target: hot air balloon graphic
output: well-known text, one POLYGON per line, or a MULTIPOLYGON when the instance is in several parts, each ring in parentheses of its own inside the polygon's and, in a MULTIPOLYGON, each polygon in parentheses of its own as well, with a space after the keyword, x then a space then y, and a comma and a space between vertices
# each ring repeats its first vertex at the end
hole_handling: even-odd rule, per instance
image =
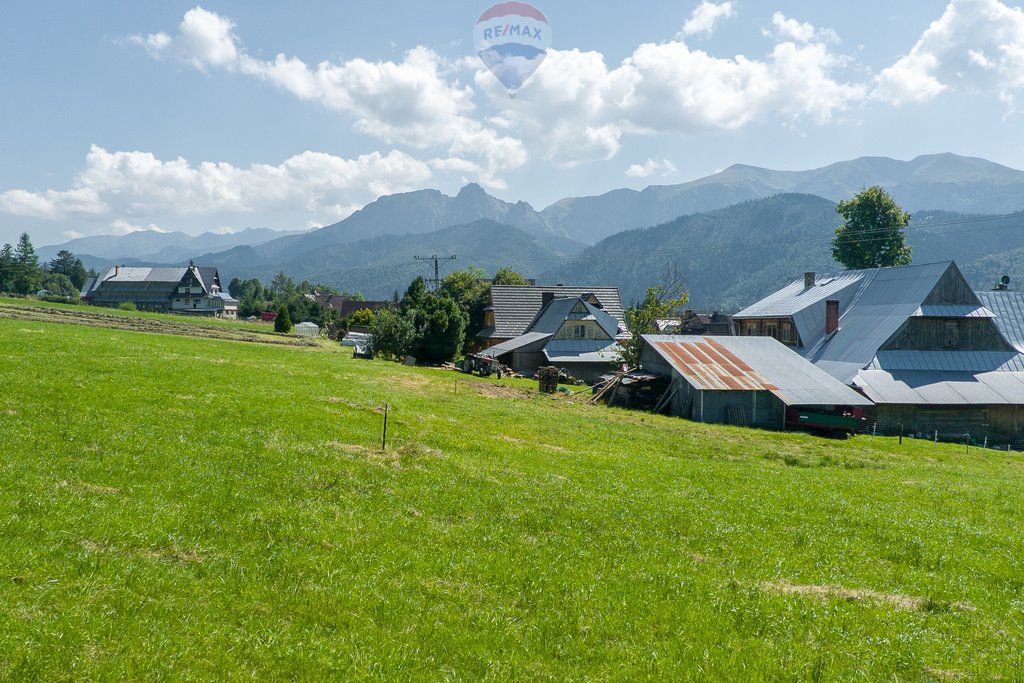
POLYGON ((551 30, 545 15, 531 5, 520 2, 501 2, 487 9, 478 19, 474 29, 474 45, 481 60, 514 97, 517 90, 525 83, 541 64, 551 43, 551 30))

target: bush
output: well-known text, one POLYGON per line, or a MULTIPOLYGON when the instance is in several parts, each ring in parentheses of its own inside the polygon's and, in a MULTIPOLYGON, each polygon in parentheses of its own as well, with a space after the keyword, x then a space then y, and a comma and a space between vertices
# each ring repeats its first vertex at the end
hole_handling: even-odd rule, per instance
POLYGON ((138 310, 136 305, 134 302, 126 301, 120 303, 117 308, 124 311, 134 311, 138 310))
POLYGON ((282 333, 286 333, 290 332, 293 326, 289 311, 287 306, 281 306, 274 321, 274 328, 276 332, 282 333))
POLYGON ((349 325, 363 326, 367 327, 371 326, 374 320, 374 314, 369 308, 362 308, 354 312, 349 319, 349 325))
POLYGON ((386 308, 377 312, 370 327, 374 354, 381 357, 399 360, 412 351, 416 336, 412 322, 395 309, 386 308))

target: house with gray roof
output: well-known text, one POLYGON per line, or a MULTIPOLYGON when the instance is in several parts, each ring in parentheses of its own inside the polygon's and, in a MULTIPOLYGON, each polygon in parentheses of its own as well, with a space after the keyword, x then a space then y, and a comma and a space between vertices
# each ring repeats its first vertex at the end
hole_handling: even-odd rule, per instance
POLYGON ((640 364, 643 372, 671 378, 663 400, 671 414, 702 422, 780 429, 788 428, 855 431, 859 426, 863 408, 873 405, 870 400, 817 367, 777 340, 760 336, 747 337, 692 335, 643 335, 640 350, 640 364))
POLYGON ((542 366, 555 366, 566 370, 577 378, 587 382, 593 382, 606 373, 620 360, 617 342, 629 336, 621 322, 594 301, 594 295, 590 292, 581 295, 550 298, 519 335, 487 348, 477 354, 496 358, 517 372, 530 375, 542 366))
POLYGON ((188 267, 136 267, 114 266, 98 277, 90 278, 83 288, 81 296, 86 303, 99 306, 115 307, 127 302, 134 304, 140 310, 159 312, 172 312, 193 315, 233 318, 237 316, 238 301, 222 290, 217 268, 196 266, 190 263, 188 267))
POLYGON ((939 263, 848 271, 824 275, 810 273, 732 316, 737 336, 772 336, 838 380, 857 389, 876 404, 873 413, 879 432, 893 434, 901 432, 951 439, 966 438, 1002 443, 1024 441, 1024 346, 1020 344, 1021 310, 1012 292, 975 293, 952 260, 939 263))
POLYGON ((618 288, 611 287, 567 286, 562 285, 546 286, 524 285, 492 285, 489 290, 488 304, 484 311, 484 328, 476 335, 481 349, 511 340, 524 334, 535 320, 542 309, 556 298, 584 297, 591 305, 601 309, 615 320, 618 328, 616 334, 626 331, 625 317, 618 288))

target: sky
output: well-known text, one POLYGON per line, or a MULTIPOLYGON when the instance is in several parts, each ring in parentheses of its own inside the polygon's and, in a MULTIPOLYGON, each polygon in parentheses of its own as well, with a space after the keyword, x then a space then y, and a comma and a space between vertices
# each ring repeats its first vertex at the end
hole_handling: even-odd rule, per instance
POLYGON ((1024 169, 1024 11, 1001 0, 864 0, 856 3, 815 0, 648 0, 640 4, 539 0, 532 3, 547 18, 550 46, 542 63, 513 97, 476 55, 473 26, 492 2, 323 1, 207 0, 202 5, 184 2, 6 0, 0 14, 0 191, 0 244, 27 231, 37 246, 97 234, 122 234, 141 229, 232 232, 251 227, 306 229, 334 223, 382 195, 433 187, 452 195, 468 181, 507 201, 525 200, 539 210, 563 197, 686 182, 739 163, 797 171, 863 156, 912 157, 948 151, 1024 169))

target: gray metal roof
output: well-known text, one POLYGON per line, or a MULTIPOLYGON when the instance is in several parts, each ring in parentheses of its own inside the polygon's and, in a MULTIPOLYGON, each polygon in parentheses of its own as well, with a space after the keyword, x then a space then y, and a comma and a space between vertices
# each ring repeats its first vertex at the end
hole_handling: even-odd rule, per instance
POLYGON ((156 282, 177 284, 188 270, 184 267, 176 267, 172 268, 162 267, 158 268, 144 267, 128 267, 116 266, 108 269, 100 279, 103 282, 147 282, 152 283, 156 282))
POLYGON ((733 318, 792 317, 803 345, 797 351, 834 377, 845 383, 850 383, 859 371, 871 363, 880 347, 911 317, 927 311, 930 316, 949 306, 949 312, 958 317, 969 315, 983 316, 985 312, 978 301, 970 305, 956 304, 930 304, 926 301, 944 275, 956 266, 950 261, 898 267, 846 271, 833 275, 818 275, 813 287, 805 287, 802 278, 737 314, 733 318), (829 337, 825 333, 825 309, 828 298, 840 301, 840 329, 829 337))
POLYGON ((941 351, 893 350, 879 352, 867 369, 898 370, 985 372, 998 371, 1024 371, 1024 354, 1014 351, 941 351))
POLYGON ((1024 292, 1012 291, 986 291, 976 293, 985 307, 993 311, 996 316, 996 325, 1011 344, 1024 353, 1024 292))
POLYGON ((869 400, 771 337, 698 336, 690 335, 644 335, 643 340, 695 387, 706 390, 768 390, 788 405, 845 405, 852 406, 871 405, 869 400))
POLYGON ((478 355, 485 355, 493 357, 497 357, 514 351, 534 343, 548 339, 553 335, 551 333, 537 332, 529 332, 496 345, 487 348, 479 352, 478 355))
POLYGON ((613 287, 569 286, 530 286, 492 285, 490 291, 491 310, 494 318, 494 326, 481 332, 479 336, 487 337, 511 338, 524 334, 543 307, 543 295, 547 292, 554 294, 558 297, 574 297, 592 293, 600 301, 603 308, 625 329, 624 314, 618 289, 613 287))
POLYGON ((556 334, 565 322, 575 320, 593 320, 612 340, 620 335, 618 328, 619 322, 607 312, 587 302, 577 295, 571 298, 556 298, 549 302, 537 315, 536 319, 529 325, 528 330, 532 332, 542 332, 556 334), (572 312, 579 302, 584 308, 586 312, 576 313, 572 312))
POLYGON ((978 373, 959 371, 905 370, 890 371, 872 369, 860 371, 854 383, 861 388, 867 396, 877 403, 896 404, 965 405, 989 405, 1024 404, 1024 372, 988 372, 978 373))
POLYGON ((552 341, 545 345, 543 352, 551 363, 577 363, 584 362, 607 363, 619 362, 621 358, 618 343, 605 340, 559 340, 552 341))
POLYGON ((914 313, 914 317, 964 318, 992 318, 996 317, 994 313, 984 306, 964 305, 945 305, 927 304, 919 307, 914 313))

